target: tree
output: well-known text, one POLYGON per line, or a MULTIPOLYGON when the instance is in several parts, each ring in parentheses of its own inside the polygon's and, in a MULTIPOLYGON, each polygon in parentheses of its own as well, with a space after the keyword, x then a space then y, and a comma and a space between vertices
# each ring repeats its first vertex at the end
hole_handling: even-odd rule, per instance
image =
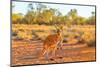
POLYGON ((21 23, 21 21, 23 18, 23 14, 19 13, 17 14, 12 14, 12 20, 13 24, 21 23))
POLYGON ((34 7, 33 9, 33 4, 31 3, 28 4, 28 8, 29 10, 27 11, 33 11, 34 7))
POLYGON ((91 16, 88 18, 87 23, 88 24, 95 25, 96 23, 95 12, 91 12, 91 16))
POLYGON ((52 19, 51 24, 58 24, 56 23, 60 24, 61 19, 62 15, 62 13, 56 9, 50 8, 50 10, 52 13, 52 19))
POLYGON ((40 13, 45 9, 46 9, 46 6, 41 3, 38 3, 36 4, 37 8, 37 12, 40 13))
POLYGON ((53 14, 51 10, 46 10, 48 9, 44 10, 42 13, 42 16, 43 22, 51 24, 49 23, 51 22, 53 18, 53 14))
POLYGON ((69 13, 68 11, 68 16, 70 20, 71 24, 76 24, 77 23, 76 20, 78 16, 77 10, 75 9, 71 9, 69 13))
POLYGON ((35 12, 33 11, 28 11, 26 15, 25 15, 23 19, 23 23, 30 24, 34 24, 36 22, 35 17, 35 12))
POLYGON ((83 25, 88 23, 86 21, 88 20, 84 17, 79 16, 76 20, 77 24, 76 22, 77 25, 83 25))
POLYGON ((27 24, 32 24, 36 23, 36 12, 34 10, 33 3, 29 3, 27 6, 28 10, 26 14, 25 14, 23 19, 22 22, 22 23, 27 24))

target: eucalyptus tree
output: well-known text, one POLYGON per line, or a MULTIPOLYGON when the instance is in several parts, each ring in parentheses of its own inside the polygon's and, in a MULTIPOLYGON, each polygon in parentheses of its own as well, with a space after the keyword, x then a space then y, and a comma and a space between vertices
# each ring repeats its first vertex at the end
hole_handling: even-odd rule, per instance
POLYGON ((45 6, 47 5, 45 5, 41 3, 36 3, 37 9, 38 14, 39 13, 48 7, 45 6))
POLYGON ((28 11, 27 12, 24 16, 23 21, 24 24, 33 24, 34 22, 35 15, 33 3, 29 3, 27 6, 28 11))
POLYGON ((30 3, 28 4, 28 8, 29 10, 27 11, 33 11, 34 8, 32 3, 30 3))
POLYGON ((93 11, 92 10, 91 15, 88 19, 87 24, 95 25, 96 23, 95 12, 93 11))
POLYGON ((14 14, 13 12, 12 17, 12 23, 14 24, 18 24, 22 23, 23 15, 24 14, 20 13, 14 14))
POLYGON ((44 20, 45 15, 44 17, 42 13, 45 13, 43 11, 47 8, 46 5, 45 5, 42 3, 36 3, 36 20, 38 24, 42 24, 44 21, 44 20))
POLYGON ((78 15, 77 10, 76 9, 72 9, 68 12, 68 16, 70 20, 71 24, 76 24, 78 22, 74 21, 77 19, 78 15))

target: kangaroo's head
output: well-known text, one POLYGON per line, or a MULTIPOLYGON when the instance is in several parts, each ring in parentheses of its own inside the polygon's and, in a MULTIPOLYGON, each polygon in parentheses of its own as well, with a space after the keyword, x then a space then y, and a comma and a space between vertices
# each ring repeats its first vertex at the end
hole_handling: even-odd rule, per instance
POLYGON ((56 30, 58 35, 62 35, 63 30, 63 26, 61 25, 59 26, 55 25, 56 30))

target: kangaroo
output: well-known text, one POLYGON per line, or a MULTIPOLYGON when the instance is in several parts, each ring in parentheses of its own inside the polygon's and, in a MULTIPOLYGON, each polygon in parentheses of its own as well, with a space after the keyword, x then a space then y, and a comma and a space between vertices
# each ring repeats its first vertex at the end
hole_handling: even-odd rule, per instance
POLYGON ((55 27, 57 31, 57 33, 48 35, 44 41, 43 44, 43 48, 41 54, 43 57, 46 53, 48 59, 48 53, 52 52, 51 53, 55 56, 55 54, 56 50, 61 48, 62 46, 62 40, 63 42, 62 33, 62 28, 64 27, 60 26, 59 27, 55 25, 55 27))

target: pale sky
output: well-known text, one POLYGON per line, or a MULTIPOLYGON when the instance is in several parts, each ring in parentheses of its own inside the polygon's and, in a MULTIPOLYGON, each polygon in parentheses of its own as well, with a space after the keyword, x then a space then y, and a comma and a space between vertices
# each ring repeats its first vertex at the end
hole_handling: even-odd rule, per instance
MULTIPOLYGON (((57 9, 64 15, 68 13, 71 9, 77 9, 78 15, 85 17, 87 17, 91 16, 91 12, 94 11, 95 13, 95 7, 93 6, 84 6, 80 5, 82 6, 78 5, 71 5, 57 4, 43 3, 41 3, 47 6, 48 7, 57 9)), ((12 11, 14 13, 19 13, 26 14, 28 10, 28 8, 27 8, 29 3, 31 2, 22 2, 14 1, 11 3, 15 5, 15 6, 12 11)), ((34 2, 31 3, 33 3, 33 7, 36 8, 36 6, 34 2)))

